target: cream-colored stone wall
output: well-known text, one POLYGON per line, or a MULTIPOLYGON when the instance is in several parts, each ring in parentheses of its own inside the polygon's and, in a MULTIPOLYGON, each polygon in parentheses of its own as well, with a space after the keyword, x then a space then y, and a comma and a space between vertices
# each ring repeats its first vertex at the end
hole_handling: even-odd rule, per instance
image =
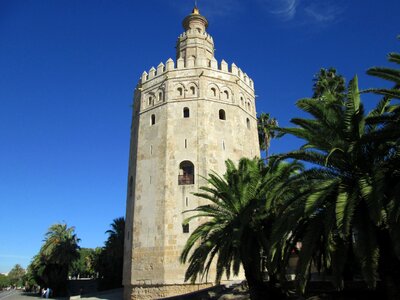
MULTIPOLYGON (((186 266, 179 263, 179 256, 188 237, 202 220, 192 220, 189 225, 190 233, 183 233, 182 225, 184 220, 190 213, 185 212, 206 202, 192 195, 207 182, 204 178, 212 171, 222 175, 225 171, 225 160, 230 159, 236 162, 242 157, 250 157, 259 156, 259 150, 253 81, 239 68, 234 64, 230 66, 223 60, 219 65, 213 56, 213 40, 206 32, 192 32, 199 23, 191 24, 191 17, 185 19, 188 29, 178 40, 177 62, 171 59, 143 73, 135 91, 132 123, 130 161, 128 178, 124 272, 125 299, 139 297, 159 297, 159 290, 164 291, 170 296, 176 291, 175 287, 189 289, 191 285, 184 285, 184 277, 186 266), (185 185, 178 185, 179 166, 182 161, 191 161, 195 169, 195 184, 185 185), (189 109, 190 117, 184 118, 184 108, 189 109), (221 119, 220 110, 224 110, 224 119, 221 119), (187 55, 189 50, 192 55, 187 55)), ((214 281, 214 270, 209 275, 208 282, 214 281)), ((203 21, 196 17, 196 22, 203 21)))

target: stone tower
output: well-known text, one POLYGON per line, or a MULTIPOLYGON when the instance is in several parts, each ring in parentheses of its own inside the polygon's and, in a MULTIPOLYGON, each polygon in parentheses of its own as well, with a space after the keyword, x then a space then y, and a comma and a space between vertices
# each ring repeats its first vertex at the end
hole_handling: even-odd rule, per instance
POLYGON ((182 225, 188 214, 183 212, 199 206, 204 200, 196 198, 192 193, 197 192, 199 187, 206 184, 204 178, 213 170, 220 174, 225 172, 225 159, 237 161, 242 157, 250 157, 259 156, 259 150, 253 81, 239 68, 233 63, 230 67, 223 59, 219 64, 214 57, 214 40, 206 31, 209 23, 196 7, 183 21, 184 32, 178 37, 176 51, 176 62, 171 59, 143 73, 135 90, 132 121, 128 181, 124 265, 124 299, 154 299, 189 292, 210 285, 215 277, 211 273, 205 281, 195 285, 184 283, 185 266, 179 263, 179 256, 188 237, 198 224, 195 220, 186 225, 182 225))

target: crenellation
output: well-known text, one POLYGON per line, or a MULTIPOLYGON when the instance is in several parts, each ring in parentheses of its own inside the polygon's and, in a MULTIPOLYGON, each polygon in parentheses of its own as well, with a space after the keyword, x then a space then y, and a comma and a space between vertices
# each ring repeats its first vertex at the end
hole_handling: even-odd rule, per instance
POLYGON ((238 68, 235 63, 232 63, 231 66, 230 72, 234 75, 238 75, 238 68))
POLYGON ((191 56, 187 58, 186 64, 186 68, 193 68, 195 65, 195 57, 193 56, 191 56))
POLYGON ((175 66, 173 65, 175 64, 173 60, 171 59, 173 58, 169 58, 166 62, 165 70, 168 71, 173 70, 175 66))
POLYGON ((183 69, 185 67, 184 64, 184 60, 182 57, 178 59, 177 62, 177 69, 183 69))
POLYGON ((164 65, 161 61, 160 63, 157 67, 157 70, 156 75, 158 76, 162 74, 163 72, 164 74, 164 65))
POLYGON ((228 72, 228 65, 226 61, 224 60, 222 60, 220 66, 220 70, 226 72, 228 72))
POLYGON ((145 70, 142 74, 141 79, 141 83, 143 83, 147 81, 148 77, 148 74, 145 70))
POLYGON ((151 79, 155 77, 156 70, 153 66, 149 71, 148 79, 151 79))

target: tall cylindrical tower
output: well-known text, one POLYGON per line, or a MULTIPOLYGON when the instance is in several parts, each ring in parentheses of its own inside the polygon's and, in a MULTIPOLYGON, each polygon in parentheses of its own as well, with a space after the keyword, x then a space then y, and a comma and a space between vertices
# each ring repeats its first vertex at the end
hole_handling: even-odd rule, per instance
POLYGON ((128 179, 124 265, 124 299, 154 299, 189 292, 210 284, 214 278, 211 273, 207 282, 200 282, 197 286, 183 283, 186 266, 179 263, 179 256, 188 237, 201 221, 193 221, 187 225, 183 225, 183 221, 188 215, 185 211, 192 209, 204 202, 193 195, 205 183, 205 178, 212 170, 222 175, 225 171, 225 160, 230 159, 237 162, 241 157, 250 157, 259 156, 259 149, 255 105, 254 82, 239 68, 234 64, 230 66, 223 60, 219 64, 214 57, 214 43, 212 37, 205 31, 209 23, 196 7, 183 21, 184 32, 178 37, 176 63, 171 59, 143 73, 135 90, 132 121, 128 179))

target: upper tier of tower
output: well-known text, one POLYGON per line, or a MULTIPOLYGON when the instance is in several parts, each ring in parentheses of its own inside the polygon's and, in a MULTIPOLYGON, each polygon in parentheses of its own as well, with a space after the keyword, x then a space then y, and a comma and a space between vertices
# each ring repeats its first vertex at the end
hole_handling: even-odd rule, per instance
POLYGON ((211 61, 212 58, 214 58, 214 43, 212 38, 206 31, 208 26, 208 22, 206 18, 200 14, 199 10, 196 6, 192 12, 192 13, 185 17, 182 23, 185 32, 180 35, 177 41, 176 51, 176 59, 182 58, 186 62, 188 58, 192 57, 196 59, 203 59, 206 61, 211 61))

